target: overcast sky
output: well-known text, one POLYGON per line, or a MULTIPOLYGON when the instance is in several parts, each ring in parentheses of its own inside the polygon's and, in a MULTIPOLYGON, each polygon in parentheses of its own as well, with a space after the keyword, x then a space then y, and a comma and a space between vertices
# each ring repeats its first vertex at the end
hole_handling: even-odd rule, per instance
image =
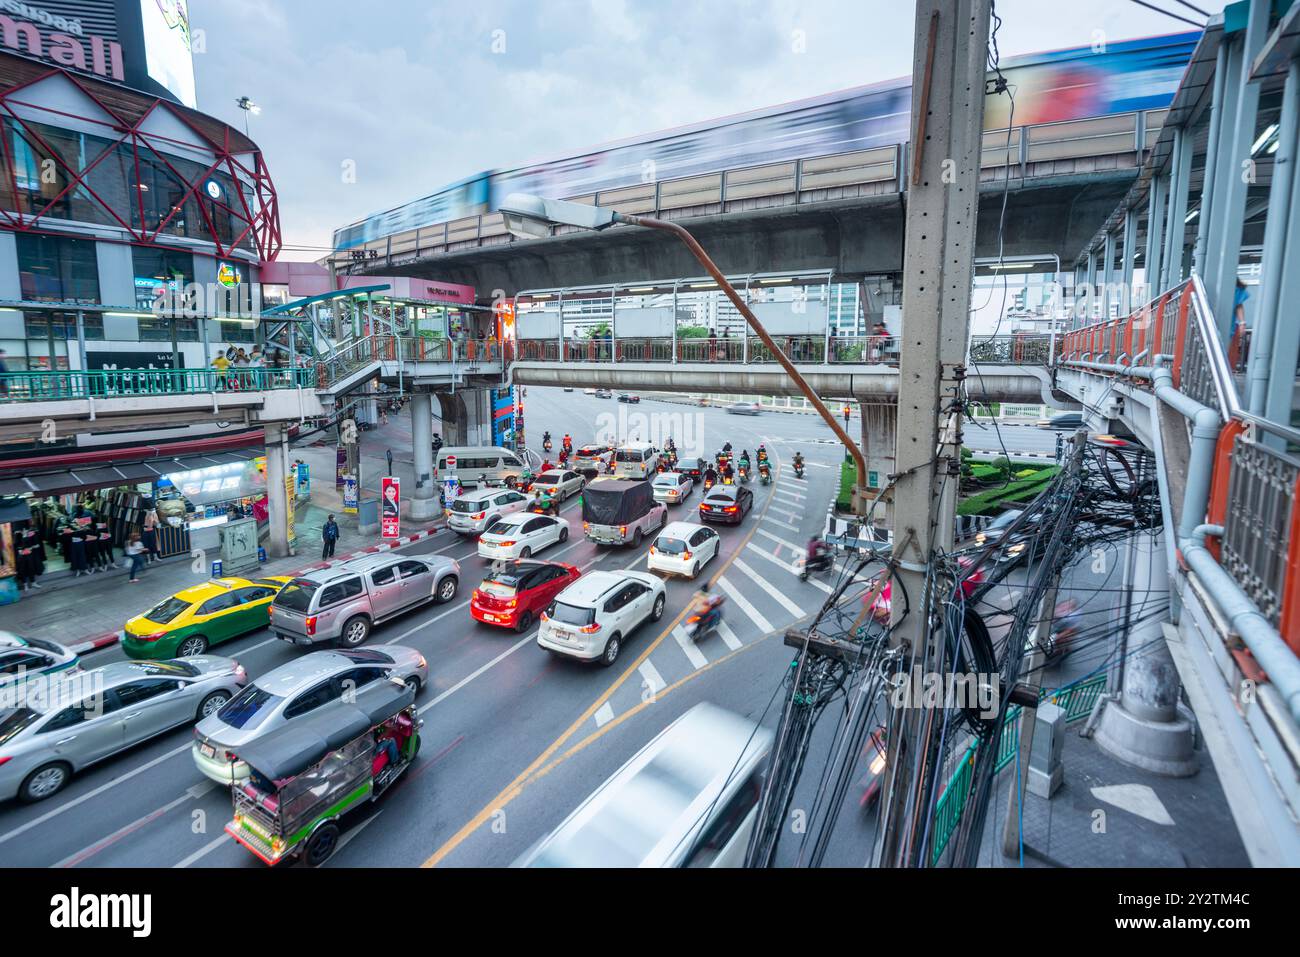
MULTIPOLYGON (((204 31, 206 52, 195 56, 199 109, 242 127, 244 119, 235 98, 250 95, 264 110, 251 119, 251 134, 264 151, 279 194, 286 260, 314 260, 328 251, 333 229, 423 195, 470 174, 594 146, 601 142, 911 74, 913 12, 908 0, 471 0, 369 0, 191 0, 192 27, 204 31), (355 183, 344 182, 345 162, 355 165, 355 183)), ((1003 56, 1091 43, 1097 30, 1110 41, 1192 28, 1127 0, 998 0, 1003 56)), ((1155 0, 1167 9, 1202 19, 1175 0, 1155 0)), ((1217 13, 1224 0, 1196 0, 1195 6, 1217 13)))

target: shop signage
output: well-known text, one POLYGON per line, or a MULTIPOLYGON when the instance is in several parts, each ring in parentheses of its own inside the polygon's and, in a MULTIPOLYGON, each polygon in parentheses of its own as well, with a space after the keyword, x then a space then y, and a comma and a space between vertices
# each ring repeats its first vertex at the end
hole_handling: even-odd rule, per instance
POLYGON ((87 367, 91 370, 141 370, 174 368, 175 358, 172 352, 119 351, 103 350, 87 350, 87 367))
POLYGON ((62 66, 120 82, 124 81, 123 55, 121 45, 97 35, 85 33, 80 20, 56 15, 31 4, 17 0, 0 0, 0 43, 8 50, 50 61, 62 66))
POLYGON ((400 538, 400 479, 391 477, 384 477, 381 482, 381 537, 386 538, 400 538))

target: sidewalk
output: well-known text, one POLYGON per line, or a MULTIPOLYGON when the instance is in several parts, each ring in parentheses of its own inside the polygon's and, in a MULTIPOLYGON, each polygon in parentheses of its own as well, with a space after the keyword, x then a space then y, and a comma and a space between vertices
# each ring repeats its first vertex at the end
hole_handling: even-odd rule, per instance
MULTIPOLYGON (((139 584, 128 584, 128 573, 122 567, 80 578, 68 577, 42 582, 42 588, 25 592, 18 603, 4 607, 0 615, 4 628, 20 635, 57 641, 82 654, 117 642, 125 622, 173 593, 211 579, 211 556, 180 555, 154 563, 142 570, 139 584)), ((441 520, 422 526, 393 541, 382 541, 377 534, 363 536, 356 531, 354 517, 338 515, 340 535, 332 561, 322 562, 320 530, 328 511, 313 503, 298 508, 296 555, 264 562, 259 569, 240 572, 241 576, 291 575, 336 564, 362 554, 397 548, 425 538, 444 527, 441 520)))

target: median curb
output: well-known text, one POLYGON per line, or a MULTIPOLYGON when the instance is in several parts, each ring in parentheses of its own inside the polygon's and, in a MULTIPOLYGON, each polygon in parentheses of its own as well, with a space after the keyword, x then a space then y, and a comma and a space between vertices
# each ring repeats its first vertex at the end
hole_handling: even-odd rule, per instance
MULTIPOLYGON (((318 561, 285 573, 290 576, 296 576, 311 571, 334 567, 356 558, 403 547, 428 538, 447 527, 445 522, 438 522, 393 541, 387 541, 365 547, 327 561, 318 561)), ((80 656, 118 644, 122 640, 123 630, 84 637, 67 645, 70 651, 80 656)))

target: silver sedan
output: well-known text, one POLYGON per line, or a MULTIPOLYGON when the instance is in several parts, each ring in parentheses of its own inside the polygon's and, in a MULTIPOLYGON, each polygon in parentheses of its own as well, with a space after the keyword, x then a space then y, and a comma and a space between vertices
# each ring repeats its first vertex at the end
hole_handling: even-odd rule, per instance
POLYGON ((213 656, 198 656, 175 660, 118 662, 94 669, 26 682, 0 712, 0 800, 15 798, 32 803, 53 796, 81 769, 176 727, 191 725, 222 709, 247 683, 247 674, 236 660, 213 656))
POLYGON ((238 783, 249 776, 248 766, 235 755, 235 749, 324 704, 346 696, 367 683, 390 676, 398 678, 418 692, 428 682, 428 662, 418 650, 389 644, 383 650, 364 648, 312 652, 260 676, 222 709, 205 718, 196 727, 192 756, 199 771, 220 784, 238 783))

